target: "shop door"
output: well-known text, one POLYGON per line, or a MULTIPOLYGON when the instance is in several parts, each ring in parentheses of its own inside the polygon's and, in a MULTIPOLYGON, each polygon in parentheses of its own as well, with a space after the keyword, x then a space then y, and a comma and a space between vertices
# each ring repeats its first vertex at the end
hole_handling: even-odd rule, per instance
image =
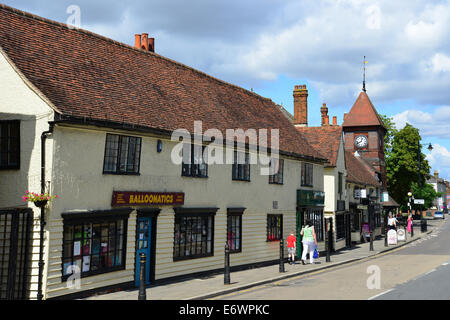
POLYGON ((150 284, 150 269, 151 247, 151 230, 152 218, 148 217, 139 217, 137 227, 136 260, 135 281, 135 285, 139 287, 140 281, 140 265, 141 267, 140 258, 140 254, 145 252, 146 256, 145 277, 146 281, 146 285, 150 284))

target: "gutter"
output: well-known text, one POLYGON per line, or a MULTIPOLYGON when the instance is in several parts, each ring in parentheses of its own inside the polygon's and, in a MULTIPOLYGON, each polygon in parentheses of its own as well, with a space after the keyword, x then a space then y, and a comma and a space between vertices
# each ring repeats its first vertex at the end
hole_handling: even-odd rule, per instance
MULTIPOLYGON (((44 228, 46 224, 45 219, 45 207, 43 206, 39 209, 41 210, 40 219, 40 238, 39 261, 38 286, 37 300, 43 300, 42 288, 42 284, 44 263, 43 259, 44 241, 44 228)), ((45 162, 46 158, 45 147, 45 143, 48 136, 53 133, 54 127, 53 123, 50 123, 48 131, 44 131, 41 135, 41 193, 45 193, 45 162)))

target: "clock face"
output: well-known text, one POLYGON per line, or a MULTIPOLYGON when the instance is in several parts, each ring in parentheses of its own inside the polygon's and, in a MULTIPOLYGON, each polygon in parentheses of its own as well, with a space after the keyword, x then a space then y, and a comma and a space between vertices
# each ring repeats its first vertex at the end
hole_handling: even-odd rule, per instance
POLYGON ((355 146, 359 148, 363 148, 367 147, 368 143, 368 140, 366 136, 362 135, 358 136, 357 136, 355 140, 355 146))

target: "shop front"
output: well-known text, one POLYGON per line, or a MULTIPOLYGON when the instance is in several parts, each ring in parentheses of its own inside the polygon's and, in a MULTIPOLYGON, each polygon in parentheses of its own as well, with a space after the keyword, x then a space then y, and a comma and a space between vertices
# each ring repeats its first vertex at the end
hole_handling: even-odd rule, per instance
POLYGON ((156 246, 157 226, 158 216, 161 211, 160 206, 174 206, 174 211, 179 206, 184 204, 185 193, 153 192, 142 192, 114 191, 112 198, 112 207, 132 207, 136 208, 137 217, 136 224, 135 266, 134 275, 134 284, 137 288, 140 283, 141 254, 145 254, 145 284, 148 285, 155 281, 156 246))
POLYGON ((305 190, 297 190, 297 205, 296 222, 297 252, 297 256, 301 258, 303 247, 301 241, 302 238, 300 234, 301 230, 304 225, 306 220, 309 219, 314 227, 318 243, 318 251, 325 251, 325 246, 324 241, 325 237, 324 218, 324 207, 325 193, 321 191, 305 190))

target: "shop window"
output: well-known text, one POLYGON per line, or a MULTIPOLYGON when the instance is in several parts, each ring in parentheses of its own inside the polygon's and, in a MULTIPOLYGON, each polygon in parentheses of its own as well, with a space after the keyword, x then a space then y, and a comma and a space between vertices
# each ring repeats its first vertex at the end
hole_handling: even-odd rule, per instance
POLYGON ((234 213, 229 212, 227 216, 227 240, 228 246, 230 250, 230 253, 237 253, 242 251, 242 212, 238 213, 232 212, 234 213))
POLYGON ((107 134, 106 139, 103 174, 139 174, 141 146, 141 138, 139 137, 124 136, 120 135, 107 134))
POLYGON ((273 175, 269 175, 269 184, 283 184, 284 163, 284 159, 271 159, 270 164, 270 166, 271 168, 273 163, 276 171, 273 175))
POLYGON ((302 165, 301 176, 301 186, 305 186, 312 187, 313 185, 313 165, 308 163, 304 163, 303 161, 302 165))
POLYGON ((250 181, 250 158, 249 153, 235 151, 234 154, 234 159, 232 169, 232 178, 233 180, 244 181, 250 181))
POLYGON ((173 259, 175 261, 199 258, 213 256, 214 213, 202 213, 198 214, 192 213, 190 214, 182 213, 175 215, 174 250, 173 259))
POLYGON ((0 121, 0 169, 20 169, 20 121, 0 121))
POLYGON ((282 224, 283 226, 283 216, 281 215, 269 214, 267 216, 267 241, 279 241, 282 239, 283 233, 282 224))
POLYGON ((63 257, 62 261, 63 273, 63 280, 67 279, 73 272, 80 272, 81 277, 121 270, 125 268, 125 261, 127 226, 127 218, 104 218, 87 222, 78 220, 68 222, 64 221, 63 246, 63 257))
POLYGON ((207 178, 208 176, 208 166, 206 158, 204 155, 207 155, 207 151, 206 146, 197 145, 193 144, 183 144, 183 155, 182 172, 182 176, 188 177, 207 178))
POLYGON ((314 228, 316 235, 317 241, 323 241, 324 239, 324 231, 323 214, 323 210, 321 209, 306 209, 304 212, 304 221, 308 219, 309 219, 314 227, 314 228))
POLYGON ((335 216, 336 222, 336 240, 340 240, 345 238, 345 221, 343 213, 335 216))

